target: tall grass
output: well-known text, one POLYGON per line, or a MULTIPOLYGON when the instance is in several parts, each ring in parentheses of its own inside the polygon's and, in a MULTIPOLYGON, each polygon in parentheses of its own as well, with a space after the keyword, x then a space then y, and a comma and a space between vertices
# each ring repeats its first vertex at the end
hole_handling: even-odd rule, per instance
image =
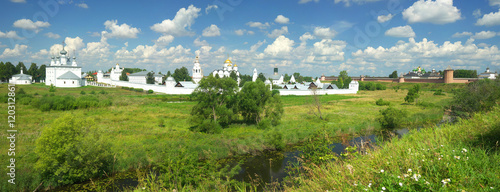
POLYGON ((457 124, 423 129, 419 132, 415 131, 401 139, 393 139, 374 149, 368 150, 366 154, 348 160, 327 163, 315 169, 310 169, 301 175, 291 179, 290 183, 299 183, 295 185, 288 185, 285 191, 362 191, 366 190, 371 191, 471 191, 498 191, 500 186, 500 171, 498 162, 500 162, 500 139, 499 135, 500 131, 500 108, 496 107, 492 112, 485 114, 477 114, 470 120, 460 120, 457 124))

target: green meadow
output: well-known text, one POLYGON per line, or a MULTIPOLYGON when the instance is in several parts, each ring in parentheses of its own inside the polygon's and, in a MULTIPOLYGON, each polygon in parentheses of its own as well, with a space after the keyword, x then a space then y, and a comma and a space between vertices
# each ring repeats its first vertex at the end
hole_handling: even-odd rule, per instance
MULTIPOLYGON (((74 88, 56 88, 55 92, 50 92, 49 87, 41 84, 27 85, 16 85, 17 90, 23 89, 26 94, 38 99, 45 97, 68 96, 77 98, 90 95, 96 97, 101 101, 111 101, 111 105, 67 110, 63 111, 57 110, 44 111, 32 105, 16 103, 16 119, 15 126, 18 131, 16 135, 16 185, 6 183, 8 177, 5 173, 1 174, 1 191, 32 191, 40 185, 40 189, 54 189, 54 184, 43 183, 34 166, 38 158, 34 151, 36 141, 44 130, 58 118, 66 114, 83 119, 88 118, 93 119, 102 136, 111 143, 111 152, 113 156, 112 173, 106 176, 162 165, 168 162, 211 162, 231 157, 256 154, 262 151, 275 149, 267 136, 271 131, 281 133, 283 143, 290 146, 307 141, 319 131, 327 131, 330 136, 348 135, 352 137, 380 132, 380 126, 377 120, 380 110, 388 107, 375 105, 375 101, 381 98, 395 108, 405 110, 409 115, 404 121, 405 127, 413 128, 420 127, 431 127, 443 119, 444 108, 451 100, 454 89, 463 88, 463 84, 423 84, 419 101, 420 105, 404 103, 404 98, 413 84, 401 84, 383 83, 388 89, 377 91, 361 91, 352 95, 328 95, 320 96, 324 121, 314 115, 310 96, 281 96, 285 111, 281 122, 278 126, 263 130, 252 124, 234 124, 224 128, 221 134, 207 134, 190 131, 190 111, 197 101, 191 101, 189 95, 178 95, 150 94, 117 88, 88 87, 74 88), (443 90, 444 95, 433 95, 437 89, 443 90), (391 87, 400 86, 397 92, 391 87)), ((0 141, 1 159, 0 165, 7 173, 9 144, 6 131, 2 131, 0 141)), ((326 190, 325 186, 315 186, 310 183, 317 182, 312 178, 309 180, 304 178, 305 188, 291 186, 290 190, 295 189, 308 191, 317 189, 326 190)), ((0 84, 0 96, 3 96, 0 108, 7 109, 6 96, 8 91, 7 84, 0 84)), ((2 110, 0 125, 5 129, 7 125, 7 110, 2 110)), ((214 190, 235 189, 233 188, 208 188, 214 190)), ((462 145, 456 145, 454 150, 461 150, 462 145)), ((333 189, 355 189, 347 187, 333 189)), ((425 148, 437 147, 433 145, 425 148)), ((370 178, 366 174, 363 178, 370 178)), ((195 166, 191 169, 200 169, 195 166)), ((176 188, 182 187, 180 183, 176 188)))

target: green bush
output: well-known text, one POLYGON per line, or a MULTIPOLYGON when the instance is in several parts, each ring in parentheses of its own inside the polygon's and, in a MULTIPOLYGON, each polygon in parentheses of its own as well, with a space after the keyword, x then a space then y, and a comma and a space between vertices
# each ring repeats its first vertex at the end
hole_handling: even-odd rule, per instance
POLYGON ((51 84, 49 90, 49 92, 55 92, 56 90, 55 86, 51 84))
POLYGON ((107 92, 103 90, 102 90, 98 93, 100 94, 104 94, 102 95, 107 94, 107 92))
POLYGON ((385 101, 381 98, 376 101, 376 105, 381 106, 390 105, 390 102, 389 101, 385 101))
POLYGON ((213 121, 214 120, 208 119, 206 119, 202 121, 202 123, 197 125, 190 128, 191 131, 202 132, 213 134, 216 133, 220 133, 222 130, 222 128, 220 124, 213 121))
POLYGON ((86 92, 82 90, 80 93, 81 95, 85 95, 86 93, 86 92))
POLYGON ((466 118, 470 117, 474 112, 488 111, 492 109, 500 100, 500 79, 494 80, 485 79, 479 81, 468 84, 468 86, 461 90, 454 90, 455 94, 450 106, 453 114, 461 117, 466 118))
POLYGON ((49 185, 64 185, 87 180, 92 178, 101 176, 109 172, 113 157, 110 152, 110 145, 107 141, 97 129, 93 120, 89 119, 83 119, 76 117, 72 114, 67 114, 62 117, 57 119, 51 124, 44 128, 41 135, 36 142, 36 147, 35 152, 38 157, 35 167, 44 182, 49 185))
POLYGON ((269 129, 267 128, 271 127, 271 120, 267 118, 266 118, 262 119, 262 120, 258 122, 258 128, 261 129, 269 129))
POLYGON ((273 130, 269 132, 264 136, 266 144, 273 147, 277 150, 283 150, 285 146, 283 139, 283 134, 275 129, 273 129, 273 130))
POLYGON ((89 93, 91 94, 96 94, 96 92, 94 90, 89 93))
POLYGON ((150 90, 147 91, 148 94, 150 94, 154 93, 154 91, 150 89, 150 90))
POLYGON ((439 89, 435 91, 433 95, 445 95, 442 91, 442 89, 439 89))
POLYGON ((386 108, 388 109, 380 110, 380 113, 381 117, 377 118, 378 122, 380 123, 383 130, 387 131, 391 131, 402 126, 407 115, 406 111, 402 110, 400 110, 390 107, 386 108))
POLYGON ((134 89, 134 91, 139 92, 144 92, 144 90, 140 88, 136 88, 138 89, 134 89))

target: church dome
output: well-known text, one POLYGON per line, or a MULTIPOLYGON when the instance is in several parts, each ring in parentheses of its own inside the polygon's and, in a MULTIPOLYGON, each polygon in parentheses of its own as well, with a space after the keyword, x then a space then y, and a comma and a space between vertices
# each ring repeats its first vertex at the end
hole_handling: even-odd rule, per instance
POLYGON ((64 47, 62 51, 60 51, 60 54, 65 55, 68 53, 64 50, 64 47))
POLYGON ((232 63, 231 60, 228 59, 224 62, 227 63, 232 63))

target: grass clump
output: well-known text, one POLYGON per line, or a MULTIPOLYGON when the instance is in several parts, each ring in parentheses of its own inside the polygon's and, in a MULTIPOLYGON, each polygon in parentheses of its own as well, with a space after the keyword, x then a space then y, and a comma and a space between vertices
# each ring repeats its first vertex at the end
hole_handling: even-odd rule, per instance
POLYGON ((376 101, 376 105, 381 106, 391 105, 390 104, 390 102, 389 101, 385 101, 381 98, 376 101))
POLYGON ((383 110, 380 110, 380 114, 381 116, 377 119, 381 126, 383 131, 391 131, 402 126, 404 122, 404 118, 408 117, 406 111, 398 109, 396 109, 392 107, 389 107, 383 110))

